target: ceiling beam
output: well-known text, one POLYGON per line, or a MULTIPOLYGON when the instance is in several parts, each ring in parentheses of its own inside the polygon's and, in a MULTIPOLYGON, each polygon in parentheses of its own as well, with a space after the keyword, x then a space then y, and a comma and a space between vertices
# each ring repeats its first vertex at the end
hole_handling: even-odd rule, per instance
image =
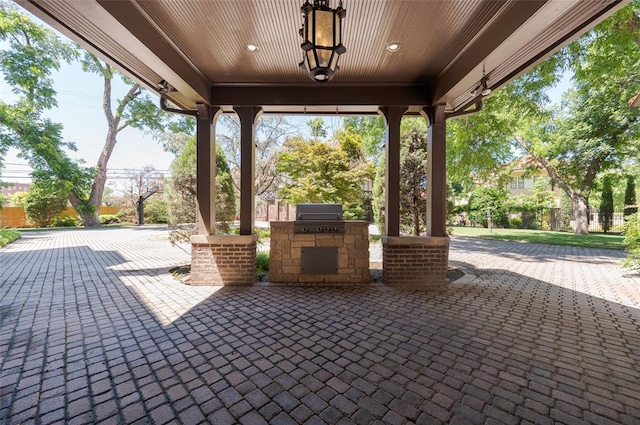
POLYGON ((315 84, 303 86, 262 86, 240 85, 225 85, 213 86, 211 99, 214 105, 253 106, 306 106, 310 105, 327 106, 426 106, 430 105, 430 90, 428 86, 348 86, 315 84))
MULTIPOLYGON (((173 43, 156 26, 151 23, 151 19, 131 0, 118 1, 108 0, 97 0, 98 4, 106 11, 129 33, 133 36, 132 43, 137 44, 141 43, 154 55, 148 59, 154 62, 150 65, 173 87, 196 103, 197 102, 210 103, 210 82, 196 68, 193 64, 186 59, 173 43)), ((124 47, 131 51, 137 51, 133 45, 124 47)))
POLYGON ((432 104, 443 103, 447 95, 454 87, 477 67, 495 50, 532 16, 545 6, 549 0, 529 0, 527 1, 513 1, 506 5, 504 10, 491 24, 487 29, 468 45, 462 54, 448 67, 446 71, 437 78, 433 94, 432 104))

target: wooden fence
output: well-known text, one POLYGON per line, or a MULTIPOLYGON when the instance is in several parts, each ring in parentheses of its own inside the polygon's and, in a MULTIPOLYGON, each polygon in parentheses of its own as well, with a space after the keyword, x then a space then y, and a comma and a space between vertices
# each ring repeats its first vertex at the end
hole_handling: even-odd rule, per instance
MULTIPOLYGON (((0 228, 22 228, 35 227, 34 223, 30 222, 27 217, 23 207, 3 207, 0 211, 0 228)), ((119 206, 102 206, 100 210, 100 214, 116 214, 123 208, 119 206)), ((60 217, 70 216, 77 217, 77 214, 72 207, 67 207, 67 209, 57 215, 60 217)))

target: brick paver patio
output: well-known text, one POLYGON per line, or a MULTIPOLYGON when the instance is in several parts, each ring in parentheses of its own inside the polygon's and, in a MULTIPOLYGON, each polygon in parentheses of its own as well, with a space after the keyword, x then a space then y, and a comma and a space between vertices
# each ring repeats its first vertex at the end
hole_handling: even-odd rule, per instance
POLYGON ((169 245, 164 228, 124 228, 25 233, 23 239, 0 250, 0 423, 97 423, 332 424, 407 423, 430 424, 640 424, 640 277, 623 273, 618 264, 623 252, 454 238, 450 259, 468 275, 438 291, 391 288, 380 285, 355 288, 308 288, 261 286, 238 288, 188 287, 170 278, 167 269, 188 261, 188 253, 169 245))

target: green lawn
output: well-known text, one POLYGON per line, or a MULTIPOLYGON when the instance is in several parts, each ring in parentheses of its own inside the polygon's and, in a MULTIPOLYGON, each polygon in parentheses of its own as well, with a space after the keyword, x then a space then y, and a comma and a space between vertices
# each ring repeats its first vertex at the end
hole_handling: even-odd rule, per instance
POLYGON ((11 229, 0 229, 0 248, 20 238, 20 234, 18 231, 11 229))
POLYGON ((623 240, 623 236, 610 234, 592 234, 584 236, 578 236, 571 233, 520 229, 492 229, 491 233, 489 229, 469 227, 452 227, 452 236, 463 236, 487 238, 525 242, 575 246, 595 248, 624 249, 623 240))

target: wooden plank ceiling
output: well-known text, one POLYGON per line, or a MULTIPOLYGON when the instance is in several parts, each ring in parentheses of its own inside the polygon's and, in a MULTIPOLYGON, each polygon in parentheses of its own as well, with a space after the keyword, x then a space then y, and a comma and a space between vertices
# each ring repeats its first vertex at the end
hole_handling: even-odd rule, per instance
MULTIPOLYGON (((489 87, 495 89, 514 78, 591 27, 629 0, 345 0, 344 44, 348 50, 341 58, 339 71, 330 83, 321 85, 312 82, 298 64, 302 58, 298 31, 302 22, 300 8, 303 0, 211 0, 205 1, 169 0, 17 0, 21 5, 71 38, 109 61, 150 89, 159 92, 161 81, 167 81, 173 89, 167 96, 180 107, 194 109, 196 102, 224 105, 248 104, 262 106, 267 110, 292 111, 305 106, 322 110, 348 111, 350 105, 378 107, 399 104, 419 107, 445 102, 449 111, 461 110, 477 100, 472 93, 482 77, 484 67, 489 87), (391 43, 399 43, 400 49, 393 54, 385 48, 391 43), (250 43, 259 47, 255 53, 246 48, 250 43)), ((338 0, 330 0, 335 8, 338 0)))

